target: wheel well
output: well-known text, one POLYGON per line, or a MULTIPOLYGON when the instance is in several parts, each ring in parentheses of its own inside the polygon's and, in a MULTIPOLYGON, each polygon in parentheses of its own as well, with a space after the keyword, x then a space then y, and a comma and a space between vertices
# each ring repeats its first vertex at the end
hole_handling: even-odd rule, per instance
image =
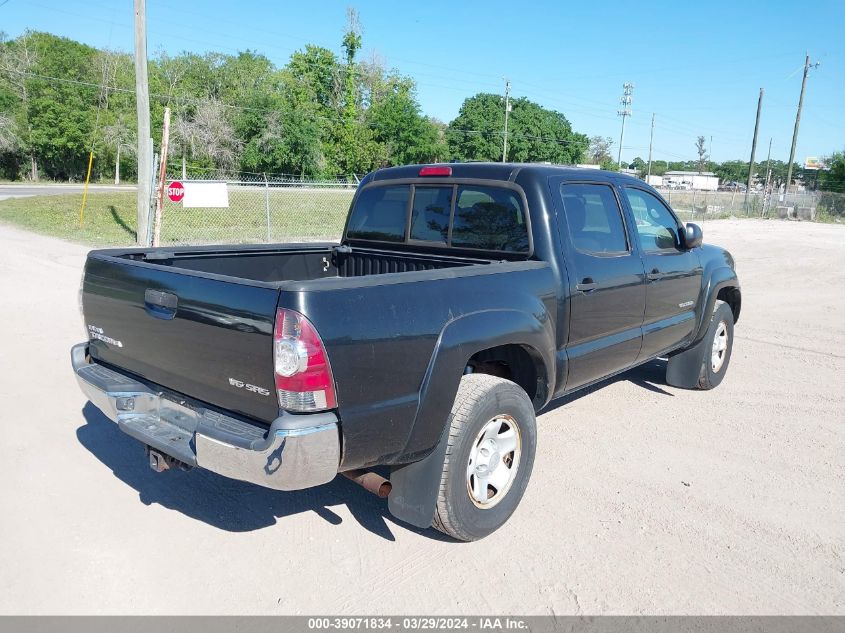
POLYGON ((720 289, 717 295, 717 299, 726 302, 730 307, 732 311, 735 323, 738 321, 741 309, 741 293, 738 287, 726 287, 721 289, 720 289))
POLYGON ((547 393, 547 379, 545 366, 538 352, 531 347, 517 344, 509 344, 479 351, 470 358, 466 365, 468 372, 489 374, 508 379, 523 388, 537 409, 545 404, 547 393))

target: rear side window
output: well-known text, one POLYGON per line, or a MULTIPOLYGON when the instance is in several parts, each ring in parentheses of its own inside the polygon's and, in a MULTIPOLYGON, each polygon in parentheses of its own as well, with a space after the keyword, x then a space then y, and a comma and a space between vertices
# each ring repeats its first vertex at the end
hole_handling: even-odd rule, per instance
POLYGON ((351 238, 395 242, 403 242, 405 238, 405 230, 410 190, 408 186, 370 187, 361 191, 351 215, 347 235, 351 238))
POLYGON ((578 251, 593 254, 603 254, 627 252, 628 246, 620 207, 610 186, 602 184, 561 184, 561 194, 567 223, 573 245, 578 251))
POLYGON ((508 189, 492 187, 458 185, 451 244, 456 247, 517 252, 529 252, 528 229, 524 210, 516 193, 508 189))
POLYGON ((351 213, 347 231, 347 238, 377 241, 404 242, 409 215, 408 240, 424 241, 451 247, 523 253, 528 253, 530 249, 528 219, 520 197, 515 191, 502 187, 474 185, 419 184, 413 185, 368 186, 359 193, 351 213))

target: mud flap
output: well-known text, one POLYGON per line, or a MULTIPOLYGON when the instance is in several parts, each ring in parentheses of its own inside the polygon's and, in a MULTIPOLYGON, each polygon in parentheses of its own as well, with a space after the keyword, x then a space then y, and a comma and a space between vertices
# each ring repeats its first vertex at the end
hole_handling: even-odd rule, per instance
MULTIPOLYGON (((705 342, 711 339, 706 335, 697 344, 669 358, 666 375, 666 382, 670 385, 681 388, 693 389, 698 386, 701 370, 708 347, 705 342)), ((708 326, 708 334, 710 329, 708 326)))
POLYGON ((392 467, 390 472, 391 492, 388 498, 388 509, 394 517, 419 528, 429 528, 433 521, 446 452, 447 444, 446 436, 448 429, 448 425, 433 451, 426 457, 419 461, 392 467))

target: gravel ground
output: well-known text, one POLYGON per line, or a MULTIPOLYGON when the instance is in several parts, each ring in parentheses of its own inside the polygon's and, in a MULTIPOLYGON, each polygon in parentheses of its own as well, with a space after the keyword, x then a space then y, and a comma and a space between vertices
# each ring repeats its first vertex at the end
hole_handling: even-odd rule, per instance
POLYGON ((76 293, 86 248, 0 225, 0 291, 5 342, 0 353, 0 402, 4 432, 0 453, 4 468, 0 490, 0 613, 167 613, 358 614, 362 613, 677 614, 845 614, 845 226, 746 220, 708 222, 704 239, 728 247, 737 259, 744 297, 731 366, 723 385, 711 392, 689 392, 666 386, 659 363, 635 370, 592 390, 555 402, 539 419, 539 451, 531 483, 519 510, 502 530, 474 545, 448 542, 433 530, 419 531, 393 520, 382 502, 342 478, 318 489, 279 494, 203 472, 154 474, 146 465, 141 446, 118 430, 83 399, 71 374, 68 349, 83 337, 76 293))

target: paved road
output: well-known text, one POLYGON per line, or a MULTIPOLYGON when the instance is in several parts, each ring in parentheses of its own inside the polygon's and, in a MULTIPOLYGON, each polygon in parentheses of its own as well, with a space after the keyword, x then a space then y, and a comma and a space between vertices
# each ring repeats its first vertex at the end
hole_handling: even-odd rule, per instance
POLYGON ((509 524, 486 540, 468 545, 448 542, 433 530, 415 530, 390 518, 384 503, 342 478, 317 489, 281 494, 202 472, 154 474, 146 465, 142 448, 85 402, 71 376, 68 349, 84 335, 77 309, 77 286, 86 248, 0 226, 0 290, 4 339, 0 351, 0 464, 0 613, 468 613, 646 613, 845 614, 845 271, 845 226, 749 221, 708 222, 705 237, 732 248, 744 286, 744 304, 729 374, 720 388, 710 392, 685 392, 663 384, 660 364, 634 371, 582 395, 557 402, 539 418, 539 453, 526 497, 509 524))
MULTIPOLYGON (((57 195, 73 193, 82 193, 84 186, 83 184, 42 184, 38 185, 24 184, 0 184, 0 200, 11 198, 25 197, 45 195, 57 195)), ((117 191, 135 191, 136 185, 109 185, 93 184, 89 186, 89 193, 117 191)))

